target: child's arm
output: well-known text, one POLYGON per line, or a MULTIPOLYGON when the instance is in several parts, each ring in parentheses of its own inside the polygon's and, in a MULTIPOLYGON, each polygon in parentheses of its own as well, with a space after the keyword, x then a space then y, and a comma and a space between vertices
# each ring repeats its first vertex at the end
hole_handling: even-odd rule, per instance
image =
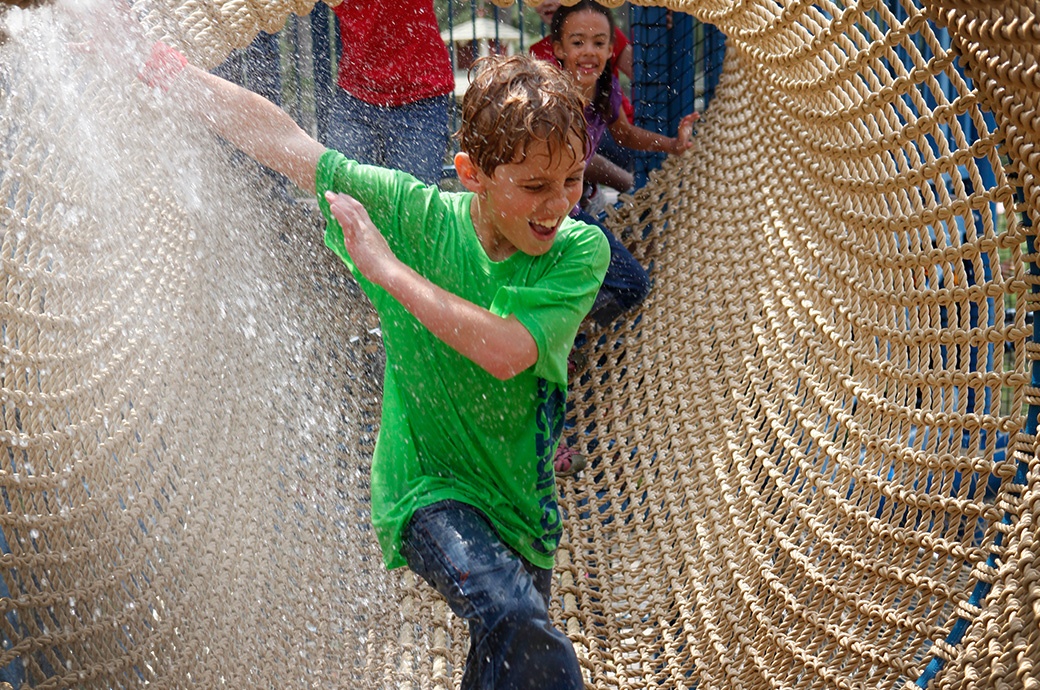
POLYGON ((584 173, 584 177, 587 182, 607 185, 621 192, 629 191, 634 185, 634 178, 632 174, 614 163, 600 154, 594 154, 589 160, 584 173))
POLYGON ((683 153, 694 145, 691 140, 693 124, 699 117, 699 113, 692 113, 684 117, 680 122, 677 137, 667 137, 633 125, 627 119, 625 114, 622 110, 614 123, 610 125, 610 131, 618 145, 637 150, 662 152, 676 155, 683 153))
POLYGON ((503 318, 434 284, 397 259, 361 204, 348 195, 325 192, 332 214, 342 227, 345 247, 358 270, 371 282, 382 287, 439 339, 498 379, 506 380, 534 365, 538 358, 538 350, 533 336, 515 316, 503 318))
MULTIPOLYGON (((161 42, 152 43, 146 62, 136 76, 149 85, 166 91, 218 134, 259 162, 283 173, 302 189, 314 192, 317 163, 326 149, 299 128, 289 115, 272 103, 252 92, 191 65, 179 51, 161 42)), ((146 42, 142 29, 125 3, 117 1, 81 7, 76 6, 69 8, 75 18, 86 27, 89 52, 98 52, 109 63, 130 65, 137 61, 146 42)))
POLYGON ((317 163, 325 151, 325 147, 305 133, 288 114, 268 100, 248 90, 188 64, 170 87, 169 93, 184 103, 189 111, 204 122, 215 132, 258 162, 284 174, 303 190, 314 193, 317 163))

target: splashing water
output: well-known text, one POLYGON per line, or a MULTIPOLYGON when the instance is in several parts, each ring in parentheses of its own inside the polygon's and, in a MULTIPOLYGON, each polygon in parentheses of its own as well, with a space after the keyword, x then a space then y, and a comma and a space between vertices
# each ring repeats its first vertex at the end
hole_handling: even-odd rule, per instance
POLYGON ((346 273, 321 246, 321 222, 309 206, 273 201, 257 168, 231 159, 230 150, 184 114, 180 105, 90 53, 69 49, 77 39, 58 6, 1 14, 8 39, 0 48, 0 198, 2 279, 0 337, 3 431, 0 470, 3 596, 10 596, 0 670, 39 687, 123 687, 143 682, 204 687, 323 687, 348 682, 380 647, 380 630, 400 627, 385 595, 394 580, 385 574, 368 528, 366 444, 370 444, 380 365, 373 316, 346 273))

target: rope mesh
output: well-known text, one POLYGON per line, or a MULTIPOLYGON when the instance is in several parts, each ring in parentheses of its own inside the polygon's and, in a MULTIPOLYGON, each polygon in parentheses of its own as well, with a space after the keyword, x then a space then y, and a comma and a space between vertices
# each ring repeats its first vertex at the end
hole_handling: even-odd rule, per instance
MULTIPOLYGON (((555 572, 553 616, 575 642, 590 688, 1040 688, 1037 414, 1040 398, 1031 328, 1038 282, 1031 228, 1040 218, 1040 27, 1036 2, 823 3, 691 0, 668 4, 718 26, 727 36, 726 66, 692 154, 670 160, 609 219, 652 273, 655 287, 643 309, 607 329, 586 331, 590 368, 572 385, 569 439, 592 458, 584 475, 560 483, 566 531, 555 572)), ((381 352, 377 320, 344 270, 322 248, 317 214, 270 200, 263 178, 157 94, 64 47, 76 32, 47 7, 3 15, 9 39, 0 49, 0 262, 0 416, 0 547, 0 670, 31 687, 456 687, 461 679, 467 633, 432 590, 403 571, 384 573, 368 526, 367 469, 378 417, 381 352)), ((208 65, 311 6, 308 2, 140 0, 134 7, 149 28, 208 65)))

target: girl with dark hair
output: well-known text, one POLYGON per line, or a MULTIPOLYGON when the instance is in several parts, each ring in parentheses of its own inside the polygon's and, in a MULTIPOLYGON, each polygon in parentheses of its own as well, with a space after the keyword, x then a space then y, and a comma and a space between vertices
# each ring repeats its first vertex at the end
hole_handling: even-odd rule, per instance
POLYGON ((573 5, 560 7, 553 16, 551 25, 554 53, 560 64, 575 80, 589 103, 585 111, 593 152, 605 130, 609 129, 615 140, 621 146, 637 150, 662 152, 677 155, 692 147, 692 127, 699 115, 693 112, 681 119, 676 137, 669 137, 632 125, 621 108, 621 89, 611 63, 615 26, 613 15, 609 9, 592 0, 581 0, 573 5))
MULTIPOLYGON (((586 167, 608 127, 617 144, 631 149, 679 154, 692 147, 692 127, 699 114, 692 113, 681 120, 677 137, 668 137, 631 125, 621 107, 621 87, 611 65, 615 27, 613 16, 609 9, 591 0, 582 0, 573 6, 561 6, 552 17, 551 32, 555 56, 565 71, 570 74, 587 103, 584 109, 589 146, 586 150, 586 167)), ((585 222, 599 226, 608 239, 611 251, 610 265, 589 316, 600 325, 605 327, 622 314, 638 306, 652 289, 649 275, 621 242, 597 219, 579 207, 571 215, 585 222)), ((586 458, 562 441, 557 450, 554 466, 558 476, 572 475, 586 466, 586 458)))

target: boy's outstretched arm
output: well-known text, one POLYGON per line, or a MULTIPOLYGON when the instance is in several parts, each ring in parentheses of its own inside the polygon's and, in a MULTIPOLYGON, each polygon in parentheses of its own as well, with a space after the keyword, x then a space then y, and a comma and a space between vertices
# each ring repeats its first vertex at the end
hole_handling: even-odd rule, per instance
POLYGON ((314 192, 317 162, 326 149, 307 134, 278 106, 248 90, 191 65, 180 51, 158 41, 148 48, 142 27, 134 18, 127 5, 120 0, 110 2, 71 4, 66 9, 76 22, 85 28, 87 43, 79 46, 86 52, 98 52, 109 64, 131 66, 146 57, 143 67, 137 73, 138 78, 151 86, 160 88, 183 104, 189 112, 203 121, 216 133, 259 162, 284 174, 302 189, 314 192))
POLYGON ((302 130, 288 114, 273 103, 255 93, 189 64, 171 85, 169 93, 184 102, 189 110, 218 134, 258 162, 284 174, 303 190, 314 193, 317 162, 325 151, 325 147, 302 130))
POLYGON ((331 212, 343 229, 344 244, 359 271, 369 280, 386 290, 439 339, 498 379, 506 380, 534 365, 538 358, 538 350, 533 336, 515 316, 503 318, 436 285, 396 258, 360 203, 348 195, 326 192, 331 212))

